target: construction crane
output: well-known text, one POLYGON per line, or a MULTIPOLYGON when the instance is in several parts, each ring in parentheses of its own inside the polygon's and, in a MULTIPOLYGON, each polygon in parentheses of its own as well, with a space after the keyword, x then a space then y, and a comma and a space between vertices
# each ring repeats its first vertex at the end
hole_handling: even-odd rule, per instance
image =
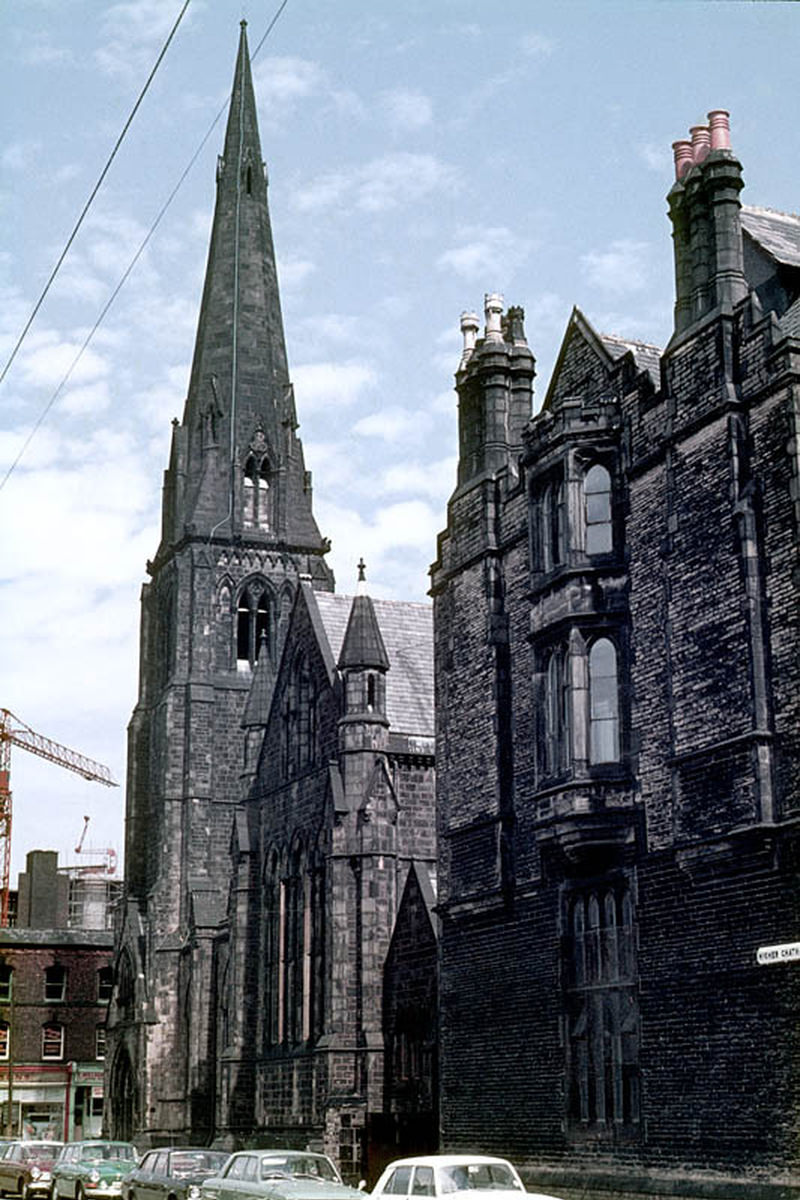
POLYGON ((116 869, 117 853, 116 849, 112 847, 104 848, 89 846, 84 847, 84 842, 91 817, 84 814, 84 825, 77 845, 74 851, 76 855, 84 855, 91 854, 98 855, 103 854, 105 861, 101 863, 94 863, 72 868, 73 873, 86 874, 96 874, 103 871, 109 875, 113 875, 116 869))
POLYGON ((6 927, 8 922, 9 885, 11 850, 12 798, 10 783, 11 746, 18 746, 46 760, 73 771, 89 781, 95 781, 109 787, 118 786, 108 768, 34 731, 7 709, 0 707, 0 927, 6 927))

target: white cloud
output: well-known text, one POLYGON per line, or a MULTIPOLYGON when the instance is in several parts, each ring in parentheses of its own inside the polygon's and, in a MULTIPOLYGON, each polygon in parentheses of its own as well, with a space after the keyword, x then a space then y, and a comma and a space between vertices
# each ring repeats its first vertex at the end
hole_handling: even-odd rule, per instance
POLYGON ((383 94, 382 101, 390 125, 395 132, 401 133, 431 125, 433 115, 431 100, 424 93, 409 89, 394 89, 383 94))
POLYGON ((649 272, 647 259, 649 251, 649 244, 628 239, 622 239, 612 243, 606 251, 592 251, 582 256, 581 260, 589 282, 603 290, 617 294, 641 290, 646 286, 649 272))
POLYGON ((526 55, 533 57, 546 57, 552 54, 556 44, 551 38, 536 32, 530 32, 522 37, 520 41, 521 48, 526 55))
POLYGON ((259 119, 264 128, 273 128, 280 124, 300 101, 321 93, 327 89, 325 74, 316 63, 299 57, 287 56, 271 56, 258 61, 253 70, 255 92, 258 97, 259 119))
POLYGON ((469 227, 460 231, 457 245, 441 254, 436 261, 436 266, 442 270, 451 270, 465 279, 482 282, 486 290, 505 285, 518 269, 526 263, 535 245, 534 240, 516 234, 506 227, 469 227))
POLYGON ((359 419, 353 426, 353 433, 358 436, 379 438, 387 442, 408 441, 417 441, 430 435, 433 423, 429 413, 404 409, 393 406, 382 408, 359 419))
POLYGON ((401 152, 380 157, 350 172, 331 172, 296 194, 296 202, 301 211, 316 211, 333 206, 341 207, 346 204, 366 212, 381 212, 403 205, 415 203, 437 191, 457 187, 458 176, 455 170, 432 155, 401 152))
POLYGON ((457 461, 456 456, 449 456, 431 463, 403 462, 389 467, 383 474, 378 486, 379 493, 386 494, 411 493, 424 496, 443 504, 455 484, 457 461))
MULTIPOLYGON (((82 338, 61 339, 54 331, 38 332, 33 332, 29 334, 18 355, 17 364, 25 383, 38 387, 51 388, 59 384, 75 360, 80 350, 82 338)), ((91 348, 86 348, 71 375, 75 384, 92 382, 109 373, 109 364, 103 357, 91 348)))
POLYGON ((69 388, 60 399, 60 407, 62 411, 72 415, 98 414, 108 409, 111 402, 110 392, 107 380, 103 380, 80 388, 69 388))
MULTIPOLYGON (((109 75, 129 80, 140 80, 143 71, 152 67, 157 52, 163 44, 177 17, 177 10, 171 5, 165 5, 162 0, 126 0, 110 5, 103 14, 101 32, 105 40, 95 52, 95 60, 100 70, 109 75)), ((192 18, 191 7, 182 19, 182 24, 187 24, 192 18)))
POLYGON ((640 158, 650 170, 668 176, 672 166, 672 158, 670 148, 664 145, 653 143, 645 143, 637 147, 640 158))
POLYGON ((344 362, 327 362, 302 365, 293 368, 292 374, 299 411, 309 413, 325 407, 343 407, 353 405, 365 391, 372 387, 377 381, 376 371, 369 363, 358 361, 344 362))
POLYGON ((0 165, 10 171, 26 171, 32 166, 34 159, 41 153, 41 144, 38 140, 28 139, 12 143, 5 148, 0 156, 0 165))
POLYGON ((279 258, 277 266, 281 289, 287 291, 300 287, 316 269, 316 265, 309 260, 296 258, 279 258))

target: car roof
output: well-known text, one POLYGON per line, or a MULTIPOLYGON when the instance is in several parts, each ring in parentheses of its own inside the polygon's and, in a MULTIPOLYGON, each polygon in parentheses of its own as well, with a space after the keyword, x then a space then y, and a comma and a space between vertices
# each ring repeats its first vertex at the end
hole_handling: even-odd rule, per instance
POLYGON ((447 1154, 415 1156, 395 1160, 388 1164, 386 1169, 402 1165, 466 1165, 472 1163, 480 1163, 495 1164, 500 1163, 511 1165, 507 1160, 497 1156, 490 1156, 482 1154, 447 1154))

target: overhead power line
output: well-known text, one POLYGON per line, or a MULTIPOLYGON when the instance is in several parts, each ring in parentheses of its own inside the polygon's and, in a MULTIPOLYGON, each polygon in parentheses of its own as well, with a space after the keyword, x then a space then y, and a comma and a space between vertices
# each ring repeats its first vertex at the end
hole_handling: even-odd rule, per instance
POLYGON ((109 170, 174 36, 190 1, 186 0, 135 103, 96 183, 86 202, 72 231, 0 375, 0 383, 2 383, 62 265, 77 234, 109 170))
MULTIPOLYGON (((212 121, 198 146, 151 225, 148 231, 58 385, 37 419, 21 448, 0 483, 0 491, 4 487, 61 393, 101 324, 116 299, 210 137, 228 107, 227 99, 212 121)), ((250 57, 254 60, 286 7, 289 0, 283 0, 250 57)), ((46 294, 45 290, 29 320, 0 379, 2 381, 46 294)), ((189 2, 187 0, 157 62, 160 62, 189 2)), ((69 242, 49 282, 48 288, 69 247, 69 242)), ((86 208, 102 182, 102 175, 86 208)), ((148 85, 157 67, 157 63, 142 94, 148 85)), ((79 226, 75 227, 70 242, 72 241, 79 226)), ((123 134, 115 147, 115 154, 123 134)), ((103 175, 110 165, 110 158, 103 175)))

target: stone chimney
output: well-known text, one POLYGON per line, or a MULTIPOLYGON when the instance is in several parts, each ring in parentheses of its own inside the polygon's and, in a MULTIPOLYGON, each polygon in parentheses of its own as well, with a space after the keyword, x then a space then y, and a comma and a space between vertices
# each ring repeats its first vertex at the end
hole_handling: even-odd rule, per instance
POLYGON ((731 150, 729 116, 726 110, 714 110, 708 114, 708 125, 695 125, 690 131, 691 139, 673 142, 675 181, 668 198, 674 243, 676 289, 675 310, 675 333, 679 334, 712 311, 729 312, 748 293, 744 274, 739 193, 744 185, 740 164, 731 150))

